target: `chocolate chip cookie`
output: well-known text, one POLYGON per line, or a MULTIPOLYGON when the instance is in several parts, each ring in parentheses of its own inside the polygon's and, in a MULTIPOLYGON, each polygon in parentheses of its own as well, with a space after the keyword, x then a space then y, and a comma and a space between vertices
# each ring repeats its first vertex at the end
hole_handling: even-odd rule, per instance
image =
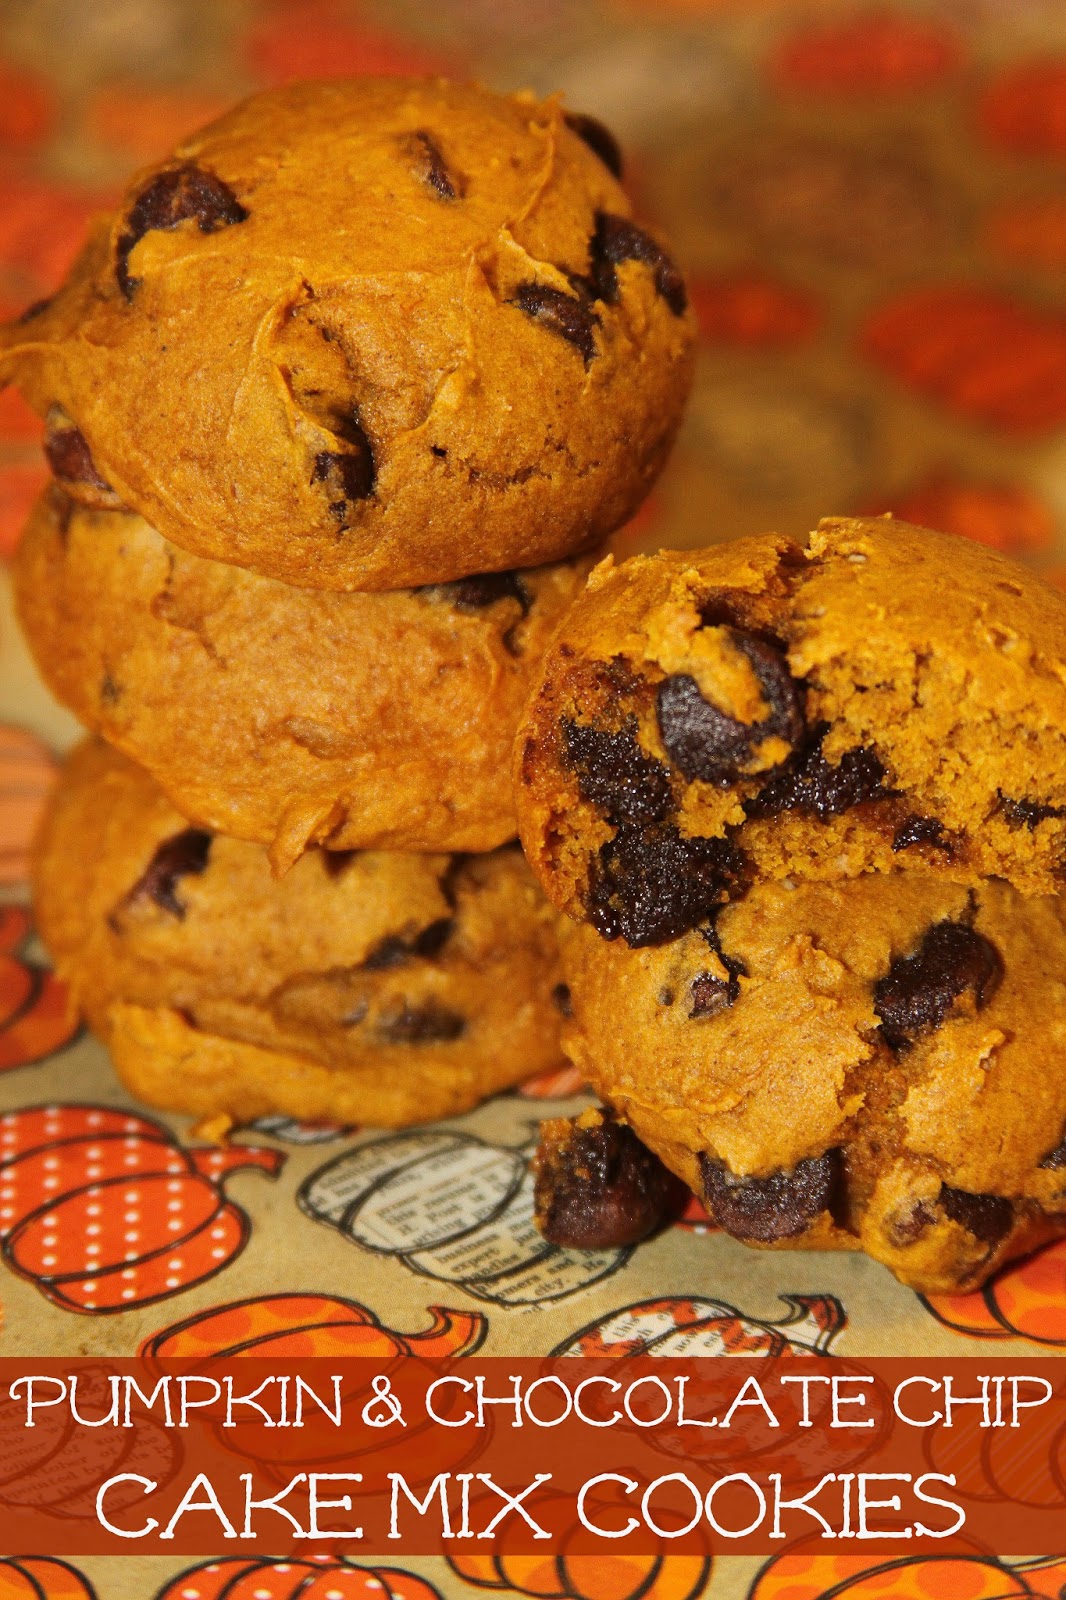
POLYGON ((90 1023, 110 1047, 117 1071, 133 1094, 156 1105, 201 1116, 224 1114, 241 1123, 274 1112, 302 1119, 398 1126, 458 1114, 504 1087, 560 1064, 555 919, 515 847, 475 856, 308 851, 279 882, 261 848, 189 825, 143 771, 101 743, 87 742, 70 759, 54 797, 39 843, 34 885, 39 932, 90 1023))
POLYGON ((854 877, 866 872, 920 871, 972 886, 1001 875, 1025 894, 1052 894, 1061 886, 1066 858, 1066 677, 1062 663, 1066 598, 1017 565, 975 544, 892 520, 825 519, 805 549, 773 534, 697 552, 668 552, 596 568, 544 660, 516 745, 517 805, 526 853, 552 901, 608 939, 652 947, 708 926, 716 909, 761 879, 854 877))
POLYGON ((619 154, 606 128, 551 101, 435 81, 372 78, 286 85, 249 99, 134 179, 116 215, 100 221, 61 291, 1 334, 0 380, 13 379, 49 422, 48 454, 61 481, 94 504, 131 506, 176 545, 284 580, 323 589, 391 589, 547 563, 594 546, 633 513, 664 462, 690 385, 694 324, 681 274, 659 240, 636 222, 618 178, 619 154))
MULTIPOLYGON (((720 1227, 746 1244, 865 1251, 918 1290, 975 1288, 1004 1261, 1066 1230, 1066 901, 1060 896, 1025 897, 1000 880, 973 888, 930 873, 902 872, 838 882, 766 882, 675 941, 637 949, 601 938, 589 923, 567 928, 562 947, 573 1012, 563 1042, 574 1063, 638 1136, 701 1197, 720 1227)), ((603 1208, 591 1194, 580 1204, 570 1192, 567 1215, 598 1216, 603 1208)), ((594 1188, 595 1162, 585 1161, 594 1188)))
POLYGON ((196 557, 166 541, 134 513, 88 509, 54 488, 37 504, 16 559, 15 580, 21 623, 49 687, 85 724, 151 771, 180 812, 201 826, 267 845, 278 868, 287 867, 310 842, 341 849, 488 850, 513 837, 516 830, 509 767, 512 739, 535 662, 591 565, 589 557, 527 571, 487 574, 421 590, 343 594, 295 588, 231 565, 196 557))

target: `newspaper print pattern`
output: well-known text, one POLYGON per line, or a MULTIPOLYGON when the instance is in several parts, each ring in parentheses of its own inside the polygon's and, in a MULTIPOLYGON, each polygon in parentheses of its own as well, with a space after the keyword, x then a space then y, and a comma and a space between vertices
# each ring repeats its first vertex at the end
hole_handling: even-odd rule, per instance
POLYGON ((456 1130, 425 1130, 374 1140, 338 1157, 311 1175, 298 1192, 298 1204, 309 1216, 332 1227, 364 1249, 399 1259, 413 1272, 462 1287, 471 1297, 503 1306, 527 1306, 562 1300, 613 1274, 630 1257, 630 1249, 568 1250, 549 1244, 537 1231, 533 1216, 532 1142, 514 1150, 456 1130))

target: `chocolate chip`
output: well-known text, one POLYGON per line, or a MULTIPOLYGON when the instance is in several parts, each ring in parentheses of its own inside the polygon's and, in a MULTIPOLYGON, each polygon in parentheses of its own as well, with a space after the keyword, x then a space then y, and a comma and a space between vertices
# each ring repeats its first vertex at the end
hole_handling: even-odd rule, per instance
POLYGON ((1034 830, 1040 822, 1049 818, 1061 818, 1066 815, 1066 808, 1054 806, 1026 799, 1011 799, 999 793, 999 808, 1012 829, 1019 830, 1024 827, 1030 831, 1034 830))
POLYGON ((682 935, 707 919, 742 879, 745 863, 742 853, 726 839, 683 837, 672 824, 623 822, 612 840, 602 846, 591 864, 586 901, 587 917, 600 935, 608 940, 622 936, 631 947, 657 945, 682 935))
POLYGON ((571 296, 557 289, 531 282, 519 285, 515 291, 512 302, 530 317, 567 341, 579 351, 587 368, 596 352, 594 330, 599 324, 599 319, 584 298, 571 296))
POLYGON ((884 785, 885 769, 874 752, 864 747, 846 751, 836 765, 831 765, 822 754, 820 746, 829 728, 825 723, 814 726, 804 743, 765 786, 744 807, 747 816, 757 818, 770 817, 789 810, 809 812, 825 821, 862 803, 894 797, 896 792, 884 785))
POLYGON ((712 782, 724 787, 737 779, 756 746, 772 736, 795 745, 804 730, 799 689, 781 653, 754 636, 729 628, 726 633, 751 664, 771 714, 764 720, 749 724, 730 716, 704 698, 695 679, 686 674, 675 674, 662 681, 657 692, 657 717, 662 740, 669 756, 687 778, 712 782))
POLYGON ((558 1119, 542 1124, 540 1141, 534 1161, 536 1223, 542 1235, 554 1245, 582 1249, 622 1248, 645 1238, 683 1205, 684 1187, 640 1141, 628 1126, 617 1121, 609 1112, 585 1114, 570 1120, 558 1119))
POLYGON ((370 442, 358 423, 349 420, 342 435, 353 447, 351 452, 322 451, 316 454, 311 479, 313 483, 325 482, 328 491, 337 494, 338 498, 329 503, 329 511, 337 521, 342 522, 347 518, 349 503, 373 496, 376 479, 376 468, 370 442))
POLYGON ((638 721, 631 715, 615 733, 566 719, 560 724, 564 742, 562 763, 577 776, 579 793, 585 801, 599 808, 609 822, 661 822, 674 804, 667 766, 641 748, 637 740, 638 721))
POLYGON ((566 1019, 570 1019, 573 1015, 572 996, 569 986, 565 983, 560 982, 552 988, 551 995, 553 1004, 560 1015, 566 1019))
POLYGON ((466 1028, 466 1018, 432 1000, 420 1006, 410 1006, 405 999, 399 1006, 385 1013, 379 1018, 376 1031, 385 1042, 399 1044, 417 1044, 450 1042, 462 1036, 466 1028))
POLYGON ((722 950, 719 936, 713 924, 702 930, 703 938, 718 957, 727 974, 725 979, 708 972, 702 972, 696 975, 689 986, 692 1002, 689 1019, 699 1019, 712 1017, 731 1007, 740 996, 739 978, 748 975, 745 963, 728 955, 722 950))
POLYGON ((927 1229, 937 1220, 935 1213, 925 1201, 918 1201, 902 1208, 886 1220, 886 1229, 891 1243, 897 1247, 903 1248, 917 1241, 927 1229))
POLYGON ((944 836, 944 824, 937 819, 918 815, 908 816, 897 828, 892 839, 892 850, 897 853, 915 846, 923 846, 952 854, 952 845, 944 836))
POLYGON ((598 119, 590 115, 570 112, 564 114, 564 120, 569 127, 599 158, 616 179, 622 180, 624 163, 620 145, 612 132, 598 119))
POLYGON ((972 992, 977 1009, 982 1009, 994 996, 1003 975, 1002 958, 989 940, 964 923, 943 921, 929 928, 915 954, 897 959, 874 987, 874 1007, 881 1020, 882 1033, 892 1049, 905 1049, 917 1034, 940 1026, 961 994, 972 992))
POLYGON ((130 301, 141 280, 129 276, 128 258, 137 243, 150 231, 171 231, 186 221, 195 221, 201 233, 211 233, 247 220, 249 212, 237 199, 231 188, 215 175, 191 164, 186 164, 157 175, 138 196, 128 214, 126 231, 117 239, 116 276, 121 292, 130 301))
POLYGON ((705 1202, 710 1213, 723 1229, 737 1239, 769 1242, 801 1235, 818 1216, 834 1207, 842 1181, 843 1165, 840 1150, 833 1149, 820 1156, 802 1160, 790 1171, 779 1171, 766 1178, 737 1177, 722 1162, 705 1153, 699 1157, 705 1202))
POLYGON ((948 1217, 962 1226, 976 1238, 991 1245, 997 1243, 1011 1231, 1014 1219, 1013 1205, 1009 1199, 989 1194, 975 1194, 945 1185, 940 1188, 939 1203, 948 1217))
POLYGON ((52 407, 48 413, 43 449, 50 468, 56 479, 65 484, 84 485, 109 495, 113 494, 111 487, 99 473, 84 434, 58 408, 52 407))
POLYGON ((461 612, 472 613, 485 609, 502 600, 511 599, 518 601, 523 615, 528 615, 532 605, 532 598, 518 570, 477 574, 452 583, 428 587, 433 592, 442 594, 461 612))
POLYGON ((213 835, 205 831, 190 827, 160 844, 146 870, 126 897, 127 903, 146 896, 162 909, 179 920, 184 920, 187 906, 177 897, 176 886, 180 878, 190 875, 201 875, 207 868, 213 835))
POLYGON ((322 850, 322 857, 323 864, 328 875, 334 879, 341 877, 359 853, 356 849, 348 850, 322 850))
POLYGON ((429 924, 413 938, 406 939, 399 935, 389 935, 380 940, 365 957, 362 965, 365 970, 382 970, 402 965, 412 959, 432 959, 438 955, 454 931, 454 921, 450 918, 440 918, 429 924))
POLYGON ((676 316, 683 315, 688 302, 684 280, 673 261, 652 236, 629 220, 609 213, 599 212, 596 217, 596 230, 591 241, 591 277, 597 296, 608 303, 615 303, 618 296, 617 266, 630 259, 652 267, 656 290, 676 316))
POLYGON ((416 171, 420 179, 431 187, 441 199, 450 201, 461 197, 464 187, 450 172, 439 147, 430 133, 420 130, 413 136, 416 153, 416 171))

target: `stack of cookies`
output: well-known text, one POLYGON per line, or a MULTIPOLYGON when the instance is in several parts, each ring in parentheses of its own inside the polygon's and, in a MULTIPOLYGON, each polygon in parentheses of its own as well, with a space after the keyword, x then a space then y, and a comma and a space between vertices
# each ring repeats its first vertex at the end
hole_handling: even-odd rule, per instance
POLYGON ((591 1244, 648 1230, 662 1213, 669 1189, 651 1152, 700 1197, 720 1229, 754 1246, 863 1250, 919 1290, 972 1289, 1005 1261, 1066 1230, 1066 623, 1066 597, 991 550, 895 521, 826 519, 805 548, 773 535, 598 567, 548 651, 516 747, 519 817, 528 859, 549 896, 572 920, 562 948, 574 1015, 563 1044, 610 1108, 549 1129, 540 1157, 541 1227, 559 1242, 591 1244))
POLYGON ((160 1106, 241 1122, 268 1112, 393 1125, 454 1113, 558 1059, 556 922, 517 849, 508 757, 533 668, 609 533, 634 512, 666 458, 688 389, 694 336, 682 279, 661 245, 632 219, 611 134, 557 104, 438 82, 355 81, 290 86, 249 100, 134 181, 117 215, 100 218, 62 290, 0 333, 0 369, 45 416, 53 483, 33 514, 16 566, 19 614, 47 683, 97 737, 73 756, 42 834, 36 884, 40 932, 131 1090, 160 1106))

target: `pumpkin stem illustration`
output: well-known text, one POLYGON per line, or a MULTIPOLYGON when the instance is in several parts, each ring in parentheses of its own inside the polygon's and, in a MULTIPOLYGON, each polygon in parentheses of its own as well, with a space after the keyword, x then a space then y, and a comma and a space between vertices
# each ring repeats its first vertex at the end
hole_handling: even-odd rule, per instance
POLYGON ((233 1145, 229 1146, 190 1149, 186 1153, 193 1168, 200 1176, 214 1182, 234 1172, 250 1168, 258 1168, 272 1177, 277 1175, 286 1160, 284 1153, 263 1147, 233 1145))
POLYGON ((788 1329, 789 1344, 809 1347, 819 1354, 827 1353, 836 1334, 845 1326, 846 1317, 839 1300, 830 1295, 785 1294, 780 1297, 792 1308, 792 1314, 780 1320, 777 1326, 788 1329))
POLYGON ((410 1354, 433 1358, 470 1353, 480 1348, 488 1329, 487 1319, 479 1313, 455 1310, 434 1305, 426 1308, 434 1317, 433 1325, 422 1334, 406 1334, 401 1337, 410 1354))

